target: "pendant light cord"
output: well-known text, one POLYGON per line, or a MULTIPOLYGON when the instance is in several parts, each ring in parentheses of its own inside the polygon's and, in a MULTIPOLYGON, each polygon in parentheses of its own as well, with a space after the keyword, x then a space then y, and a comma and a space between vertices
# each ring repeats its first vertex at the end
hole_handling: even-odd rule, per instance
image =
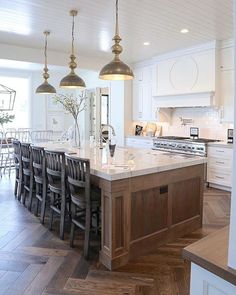
POLYGON ((74 18, 75 20, 75 15, 73 14, 72 29, 72 55, 74 55, 74 29, 75 23, 74 18))
POLYGON ((118 16, 118 0, 116 0, 116 29, 115 34, 118 35, 119 35, 119 31, 118 16))
POLYGON ((49 33, 46 31, 44 32, 45 36, 45 46, 44 50, 45 64, 45 68, 47 68, 47 37, 49 33))

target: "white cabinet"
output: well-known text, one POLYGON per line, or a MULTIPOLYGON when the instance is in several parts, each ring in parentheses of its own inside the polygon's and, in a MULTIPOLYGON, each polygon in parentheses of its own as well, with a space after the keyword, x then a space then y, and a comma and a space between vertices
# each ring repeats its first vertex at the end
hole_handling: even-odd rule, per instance
POLYGON ((141 120, 147 121, 152 120, 152 94, 151 73, 151 68, 149 67, 138 69, 133 71, 136 78, 134 79, 133 84, 133 120, 136 121, 143 121, 141 120))
POLYGON ((232 167, 233 153, 233 149, 230 147, 221 147, 219 144, 219 147, 213 146, 209 146, 208 151, 207 175, 207 182, 214 185, 226 187, 232 187, 232 167))
POLYGON ((162 96, 175 95, 196 93, 203 92, 208 92, 215 91, 215 74, 216 56, 215 49, 203 50, 205 51, 180 56, 168 59, 168 60, 159 61, 157 67, 157 96, 162 96))
POLYGON ((222 121, 224 122, 233 123, 234 121, 234 70, 222 70, 220 73, 220 95, 221 105, 223 108, 223 116, 222 121))
POLYGON ((230 47, 222 48, 220 51, 220 69, 223 70, 232 70, 234 67, 234 47, 232 46, 230 47))

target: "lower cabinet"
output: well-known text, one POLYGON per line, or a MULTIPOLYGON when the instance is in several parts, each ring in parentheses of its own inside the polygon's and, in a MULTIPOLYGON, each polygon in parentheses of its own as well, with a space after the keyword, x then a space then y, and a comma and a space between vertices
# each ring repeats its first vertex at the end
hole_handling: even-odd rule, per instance
POLYGON ((233 149, 230 147, 216 147, 210 146, 208 149, 208 153, 207 174, 207 182, 211 185, 213 185, 231 188, 232 186, 232 169, 233 149))
POLYGON ((208 271, 193 263, 191 263, 191 280, 190 295, 235 295, 236 293, 236 286, 228 282, 208 271))

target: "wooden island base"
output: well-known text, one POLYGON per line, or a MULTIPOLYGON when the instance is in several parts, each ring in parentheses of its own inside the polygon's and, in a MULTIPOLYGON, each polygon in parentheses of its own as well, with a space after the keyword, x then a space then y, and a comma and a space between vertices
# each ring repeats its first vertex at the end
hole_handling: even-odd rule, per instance
POLYGON ((94 178, 95 183, 102 189, 102 233, 100 257, 100 262, 110 270, 116 269, 126 264, 131 259, 155 250, 161 245, 177 237, 180 237, 193 231, 201 227, 202 223, 203 192, 204 180, 204 164, 202 164, 183 168, 118 180, 110 181, 100 178, 94 178))

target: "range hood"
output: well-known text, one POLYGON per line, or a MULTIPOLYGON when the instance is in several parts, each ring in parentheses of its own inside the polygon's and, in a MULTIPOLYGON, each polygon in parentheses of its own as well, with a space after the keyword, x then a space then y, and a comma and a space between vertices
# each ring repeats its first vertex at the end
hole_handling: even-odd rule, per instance
POLYGON ((155 107, 160 108, 167 108, 198 107, 206 107, 215 106, 215 92, 211 91, 212 92, 203 92, 193 93, 173 95, 157 96, 153 97, 153 100, 155 107))

